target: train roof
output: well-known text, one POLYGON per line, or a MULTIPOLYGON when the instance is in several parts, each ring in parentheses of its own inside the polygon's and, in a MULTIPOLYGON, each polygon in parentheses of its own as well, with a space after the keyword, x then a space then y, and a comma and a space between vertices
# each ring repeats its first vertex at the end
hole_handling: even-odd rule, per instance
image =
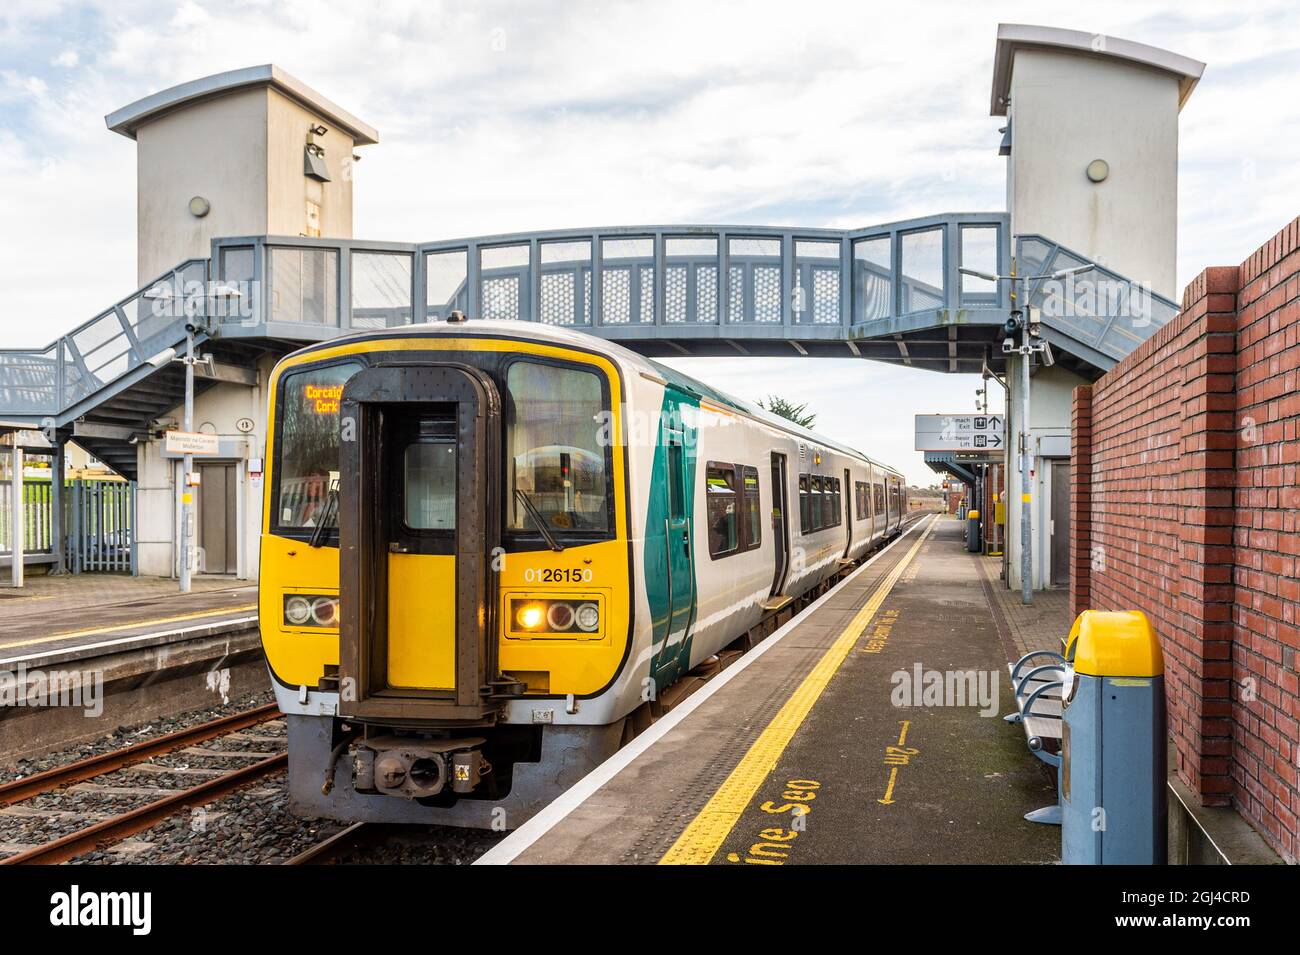
POLYGON ((674 387, 715 403, 730 408, 820 446, 862 459, 881 469, 900 475, 898 470, 859 451, 768 411, 755 403, 730 395, 676 369, 639 354, 613 341, 597 338, 587 333, 560 326, 513 320, 467 319, 460 322, 437 321, 364 331, 308 346, 300 351, 309 352, 352 342, 395 337, 461 335, 468 333, 482 337, 542 340, 589 350, 604 351, 636 370, 662 379, 674 387))

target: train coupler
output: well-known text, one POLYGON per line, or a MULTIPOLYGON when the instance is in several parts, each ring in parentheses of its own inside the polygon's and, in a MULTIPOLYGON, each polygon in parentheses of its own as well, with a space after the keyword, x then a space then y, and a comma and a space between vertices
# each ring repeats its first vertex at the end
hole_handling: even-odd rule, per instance
POLYGON ((381 736, 365 740, 356 750, 353 761, 354 788, 359 792, 374 792, 414 799, 436 796, 450 785, 453 792, 463 794, 472 792, 487 767, 480 748, 486 741, 482 737, 436 740, 391 736, 381 736))

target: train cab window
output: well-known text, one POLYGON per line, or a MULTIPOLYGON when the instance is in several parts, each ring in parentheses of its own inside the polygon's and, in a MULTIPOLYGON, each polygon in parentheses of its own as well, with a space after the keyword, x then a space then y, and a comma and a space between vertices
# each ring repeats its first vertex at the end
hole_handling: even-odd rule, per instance
POLYGON ((601 378, 588 370, 521 359, 510 364, 505 377, 509 394, 506 436, 507 495, 506 532, 535 531, 531 513, 535 511, 555 534, 601 539, 608 537, 612 524, 607 450, 600 439, 607 402, 601 378))
POLYGON ((868 487, 866 483, 859 481, 855 483, 855 512, 857 521, 862 521, 868 519, 868 487))
POLYGON ((709 549, 711 557, 716 558, 739 551, 739 514, 735 467, 728 465, 710 465, 706 468, 706 501, 709 549))
POLYGON ((407 446, 404 456, 404 472, 405 522, 408 528, 415 530, 454 530, 456 523, 456 465, 457 451, 454 436, 441 440, 422 440, 407 446))
POLYGON ((761 517, 758 475, 757 469, 749 466, 743 466, 742 472, 745 522, 744 549, 748 550, 759 547, 761 542, 761 517))
POLYGON ((338 507, 327 506, 331 488, 336 487, 339 473, 339 410, 344 383, 364 367, 358 362, 351 361, 311 367, 285 374, 279 381, 277 404, 277 432, 274 443, 273 477, 275 484, 275 502, 272 511, 274 532, 310 531, 323 519, 331 527, 337 527, 338 507))

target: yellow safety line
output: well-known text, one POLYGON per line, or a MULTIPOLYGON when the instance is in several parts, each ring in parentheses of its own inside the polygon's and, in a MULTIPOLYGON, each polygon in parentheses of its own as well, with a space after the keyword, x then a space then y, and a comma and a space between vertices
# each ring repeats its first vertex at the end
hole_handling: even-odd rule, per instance
POLYGON ((204 611, 140 621, 105 627, 66 632, 24 641, 0 644, 0 650, 11 649, 78 637, 97 635, 150 626, 156 624, 163 624, 220 615, 225 615, 257 609, 257 604, 248 604, 234 607, 204 611))
POLYGON ((657 864, 708 864, 717 852, 762 784, 775 768, 778 760, 793 736, 884 601, 901 575, 925 542, 934 526, 933 517, 925 532, 889 573, 757 739, 727 778, 657 864))

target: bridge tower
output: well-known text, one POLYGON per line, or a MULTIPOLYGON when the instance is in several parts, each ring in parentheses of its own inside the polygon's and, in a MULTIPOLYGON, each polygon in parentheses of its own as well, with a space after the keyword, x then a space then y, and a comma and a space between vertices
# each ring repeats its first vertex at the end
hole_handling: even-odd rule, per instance
MULTIPOLYGON (((1203 72, 1205 64, 1171 52, 1116 37, 1031 25, 1001 24, 998 29, 991 95, 991 114, 1007 118, 1000 152, 1007 157, 1007 200, 1012 236, 1043 236, 1166 297, 1176 298, 1178 116, 1203 72)), ((1072 390, 1088 380, 1063 367, 1036 363, 1031 372, 1031 411, 1027 437, 1035 464, 1031 474, 1033 589, 1069 585, 1069 463, 1072 390)), ((1017 479, 1024 460, 1014 440, 1008 445, 1007 586, 1021 588, 1020 512, 1017 479)), ((1007 355, 1008 436, 1022 435, 1020 356, 1007 355)), ((1065 304, 1069 285, 1061 283, 1065 294, 1044 296, 1043 308, 1065 304)), ((1017 264, 1021 274, 1036 274, 1038 265, 1024 256, 1017 264)))
MULTIPOLYGON (((273 234, 328 239, 351 239, 354 148, 378 142, 378 132, 277 66, 268 63, 200 78, 151 94, 104 117, 107 127, 137 143, 137 242, 139 283, 142 287, 167 274, 181 259, 208 259, 214 237, 273 234)), ((261 461, 265 444, 266 401, 262 386, 278 354, 273 350, 227 351, 205 369, 195 407, 196 428, 220 436, 219 455, 201 459, 197 522, 201 569, 256 578, 261 514, 261 461)), ((170 575, 178 566, 180 463, 156 437, 135 443, 133 467, 138 481, 138 561, 143 575, 170 575)), ((323 259, 305 252, 291 265, 297 276, 299 313, 307 316, 332 283, 323 259)), ((251 249, 222 249, 221 274, 255 276, 251 249)), ((159 397, 155 422, 180 421, 174 397, 159 397)))

